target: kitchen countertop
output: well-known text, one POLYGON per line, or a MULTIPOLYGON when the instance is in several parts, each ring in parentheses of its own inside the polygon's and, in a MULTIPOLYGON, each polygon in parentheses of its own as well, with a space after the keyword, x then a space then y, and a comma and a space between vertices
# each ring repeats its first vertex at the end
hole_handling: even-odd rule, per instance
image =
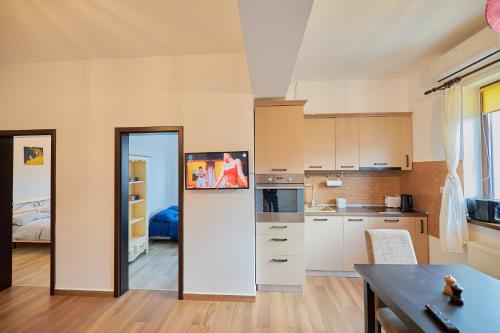
POLYGON ((426 217, 427 214, 419 211, 409 212, 402 212, 398 209, 394 209, 394 212, 388 213, 380 212, 376 212, 362 206, 349 206, 345 208, 338 208, 334 206, 328 206, 335 210, 335 212, 307 212, 307 206, 304 211, 305 216, 348 216, 352 215, 356 216, 385 217, 390 217, 388 216, 397 217, 426 217))

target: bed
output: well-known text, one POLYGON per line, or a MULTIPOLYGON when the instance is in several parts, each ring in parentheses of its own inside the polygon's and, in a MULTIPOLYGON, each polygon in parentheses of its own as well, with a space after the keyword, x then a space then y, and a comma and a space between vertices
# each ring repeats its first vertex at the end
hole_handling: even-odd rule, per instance
POLYGON ((13 214, 12 225, 13 229, 12 240, 15 243, 50 243, 51 220, 50 213, 50 199, 43 199, 41 200, 27 201, 14 203, 13 208, 13 214))
POLYGON ((159 211, 151 216, 149 220, 149 239, 163 239, 178 240, 178 205, 174 205, 159 211))

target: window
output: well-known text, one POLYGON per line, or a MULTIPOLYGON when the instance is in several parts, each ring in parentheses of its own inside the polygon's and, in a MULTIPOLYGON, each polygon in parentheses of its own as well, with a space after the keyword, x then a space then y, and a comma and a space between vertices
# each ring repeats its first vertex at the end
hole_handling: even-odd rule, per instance
POLYGON ((500 80, 480 89, 483 133, 483 174, 486 175, 483 187, 483 192, 485 197, 496 199, 500 199, 500 80))

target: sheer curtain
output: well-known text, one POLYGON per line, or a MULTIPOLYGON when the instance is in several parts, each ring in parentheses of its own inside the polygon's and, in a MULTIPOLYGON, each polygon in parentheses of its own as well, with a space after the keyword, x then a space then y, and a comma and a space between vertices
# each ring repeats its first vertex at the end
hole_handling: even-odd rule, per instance
POLYGON ((461 142, 461 130, 462 102, 461 85, 455 84, 444 91, 444 106, 442 114, 442 129, 446 160, 448 172, 444 186, 444 191, 442 197, 440 216, 440 241, 442 250, 447 252, 462 253, 464 250, 463 245, 468 239, 468 233, 466 217, 466 208, 460 179, 457 172, 459 162, 461 142))

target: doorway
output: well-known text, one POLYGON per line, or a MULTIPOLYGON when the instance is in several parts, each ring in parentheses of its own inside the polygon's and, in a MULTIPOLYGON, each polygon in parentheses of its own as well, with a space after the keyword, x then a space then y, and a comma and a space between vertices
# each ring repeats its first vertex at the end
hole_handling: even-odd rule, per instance
POLYGON ((0 131, 0 268, 0 291, 14 285, 37 286, 48 286, 50 295, 54 295, 55 283, 55 239, 56 207, 56 129, 34 130, 0 131))
POLYGON ((130 289, 165 290, 176 292, 178 300, 183 298, 183 131, 183 127, 141 127, 137 128, 115 128, 115 297, 119 297, 130 289))

